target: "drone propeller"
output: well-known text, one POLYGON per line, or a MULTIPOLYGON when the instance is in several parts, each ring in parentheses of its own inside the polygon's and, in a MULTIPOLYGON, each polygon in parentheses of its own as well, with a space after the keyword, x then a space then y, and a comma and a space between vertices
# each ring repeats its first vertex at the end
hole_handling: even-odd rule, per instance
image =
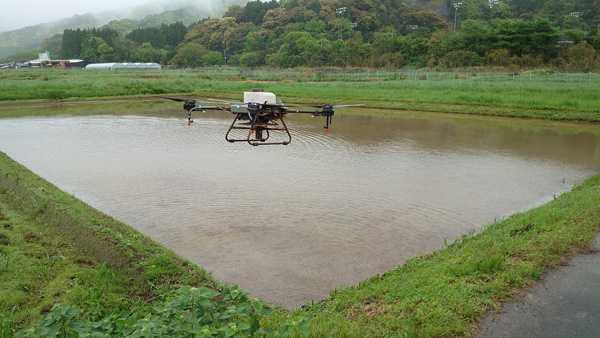
POLYGON ((247 104, 247 103, 235 101, 231 101, 215 99, 210 98, 209 101, 210 99, 213 103, 215 102, 219 102, 224 104, 239 105, 243 105, 247 104))
POLYGON ((346 105, 333 105, 332 108, 334 109, 341 108, 352 107, 363 106, 363 104, 350 104, 346 105))
POLYGON ((337 105, 327 105, 329 104, 321 105, 313 105, 307 104, 309 105, 303 105, 299 104, 298 106, 309 107, 322 108, 326 107, 330 107, 333 109, 350 107, 363 106, 363 104, 355 104, 337 105))
POLYGON ((171 100, 178 102, 188 102, 192 104, 205 104, 209 105, 222 104, 226 104, 213 101, 200 101, 192 99, 180 98, 176 97, 158 96, 155 97, 171 100))
POLYGON ((166 99, 178 102, 182 102, 186 101, 186 99, 174 97, 158 96, 156 96, 156 97, 164 99, 166 99))

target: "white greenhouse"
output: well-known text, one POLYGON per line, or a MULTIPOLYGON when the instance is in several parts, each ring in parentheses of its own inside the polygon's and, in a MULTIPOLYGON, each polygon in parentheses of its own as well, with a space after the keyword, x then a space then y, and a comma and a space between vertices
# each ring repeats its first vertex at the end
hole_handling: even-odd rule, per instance
POLYGON ((93 63, 95 64, 90 64, 85 67, 86 70, 161 70, 161 66, 156 63, 93 63))

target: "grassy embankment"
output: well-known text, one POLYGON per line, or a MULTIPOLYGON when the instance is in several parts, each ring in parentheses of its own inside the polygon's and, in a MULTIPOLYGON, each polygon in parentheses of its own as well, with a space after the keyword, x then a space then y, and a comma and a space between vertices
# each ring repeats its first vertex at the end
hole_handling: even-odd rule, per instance
POLYGON ((386 336, 392 333, 398 336, 436 337, 469 335, 485 311, 496 308, 502 300, 507 299, 516 290, 544 277, 543 272, 563 264, 566 254, 588 250, 591 239, 600 228, 600 176, 595 176, 583 184, 545 205, 484 227, 481 233, 464 235, 446 248, 424 256, 412 258, 396 269, 371 278, 358 286, 332 292, 332 300, 306 309, 306 314, 312 317, 312 331, 315 335, 326 336, 332 333, 338 336, 386 336))
POLYGON ((214 288, 219 285, 205 271, 182 259, 129 226, 109 217, 67 194, 0 153, 0 320, 2 329, 15 328, 37 321, 41 313, 48 312, 56 302, 68 301, 97 315, 110 308, 144 308, 178 285, 204 286, 214 288))
POLYGON ((98 211, 49 183, 0 152, 0 337, 71 337, 95 334, 114 336, 188 336, 192 332, 228 336, 232 333, 244 334, 304 330, 306 325, 301 318, 291 317, 303 326, 293 327, 288 313, 283 313, 273 332, 260 327, 260 317, 273 313, 268 307, 237 288, 218 283, 203 269, 180 257, 129 226, 98 211))
POLYGON ((261 87, 274 92, 286 102, 311 103, 363 103, 366 107, 377 108, 487 115, 596 122, 600 121, 600 110, 597 103, 600 98, 599 83, 530 82, 503 82, 468 80, 410 80, 343 82, 305 82, 271 81, 262 82, 244 81, 232 76, 187 72, 140 73, 132 72, 46 71, 33 70, 24 71, 0 71, 0 103, 29 101, 70 100, 161 95, 189 95, 201 97, 229 98, 239 100, 242 92, 253 87, 261 87))
MULTIPOLYGON (((156 244, 129 227, 102 214, 54 187, 3 155, 0 159, 0 314, 4 330, 30 326, 45 312, 56 313, 51 307, 57 302, 67 302, 84 313, 65 312, 63 317, 92 321, 102 328, 98 321, 109 310, 137 313, 154 324, 166 314, 153 308, 156 304, 175 297, 169 291, 179 285, 208 286, 213 288, 217 285, 205 272, 156 244)), ((396 269, 352 287, 332 292, 332 299, 292 313, 310 319, 310 336, 454 336, 468 334, 483 312, 494 308, 516 289, 541 278, 543 271, 561 264, 566 254, 575 250, 588 250, 588 243, 600 226, 600 176, 596 176, 546 205, 485 227, 480 234, 468 234, 443 249, 421 257, 415 257, 396 269)), ((400 85, 383 82, 379 92, 372 83, 284 84, 262 83, 258 85, 291 97, 293 88, 297 88, 293 98, 306 101, 322 98, 331 91, 335 101, 352 98, 352 91, 360 92, 359 85, 374 86, 369 90, 371 102, 385 103, 385 98, 400 85), (313 95, 304 94, 314 86, 313 95)), ((284 311, 268 316, 261 315, 261 321, 271 328, 295 328, 289 313, 284 311)), ((248 83, 227 81, 211 92, 225 96, 247 89, 248 83)), ((566 112, 580 110, 584 117, 598 116, 589 101, 593 96, 585 90, 579 107, 566 112)), ((508 98, 498 106, 505 112, 515 105, 520 112, 527 104, 508 98)), ((569 104, 558 99, 556 108, 539 110, 557 112, 569 104)), ((123 78, 144 83, 143 76, 122 74, 123 78)), ((409 101, 391 99, 390 104, 409 104, 409 101)), ((194 74, 182 75, 191 82, 194 74)), ((476 97, 476 90, 463 95, 476 97)), ((437 103, 448 98, 431 98, 437 103)), ((434 91, 429 87, 419 95, 434 91)), ((180 92, 199 93, 196 89, 180 92)), ((531 97, 532 103, 543 99, 531 97)), ((228 334, 226 329, 214 333, 228 334)), ((67 76, 57 72, 49 75, 67 76)))

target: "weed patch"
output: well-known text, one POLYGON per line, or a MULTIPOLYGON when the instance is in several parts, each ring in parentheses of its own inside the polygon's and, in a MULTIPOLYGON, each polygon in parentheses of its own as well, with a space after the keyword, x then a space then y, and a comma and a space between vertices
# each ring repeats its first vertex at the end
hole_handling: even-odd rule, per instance
POLYGON ((0 245, 7 246, 11 243, 9 238, 8 235, 5 234, 0 232, 0 245))

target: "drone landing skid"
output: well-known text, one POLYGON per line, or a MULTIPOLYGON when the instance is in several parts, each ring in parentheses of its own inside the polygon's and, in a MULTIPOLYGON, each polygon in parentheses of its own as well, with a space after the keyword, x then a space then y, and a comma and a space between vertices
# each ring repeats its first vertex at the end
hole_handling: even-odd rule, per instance
POLYGON ((276 122, 272 121, 267 123, 237 122, 243 120, 243 114, 238 114, 234 119, 225 137, 228 142, 247 142, 253 146, 266 145, 288 145, 291 141, 291 136, 283 118, 283 114, 276 114, 271 120, 281 120, 282 128, 276 122), (281 131, 287 133, 287 140, 279 142, 266 142, 270 137, 270 131, 281 131), (248 130, 247 138, 243 138, 237 139, 228 137, 232 130, 248 130), (266 137, 264 137, 264 132, 266 132, 266 137))

